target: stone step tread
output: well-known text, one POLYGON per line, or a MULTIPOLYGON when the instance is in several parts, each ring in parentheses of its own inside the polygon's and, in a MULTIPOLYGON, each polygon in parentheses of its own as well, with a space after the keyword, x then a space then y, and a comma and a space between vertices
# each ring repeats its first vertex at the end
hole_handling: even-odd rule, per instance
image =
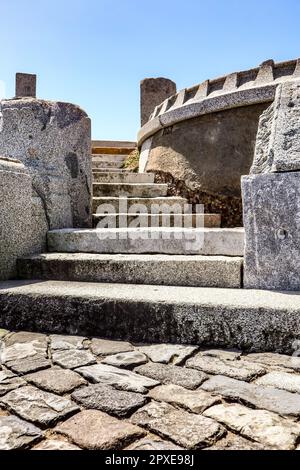
POLYGON ((168 184, 162 183, 144 183, 136 182, 131 183, 107 182, 94 182, 93 185, 96 186, 112 187, 112 188, 120 186, 124 187, 128 186, 129 187, 137 188, 135 187, 150 188, 158 188, 156 187, 168 188, 168 184))
POLYGON ((74 229, 69 229, 53 230, 48 232, 48 249, 52 252, 77 252, 100 253, 150 253, 183 254, 218 255, 235 256, 243 256, 244 248, 244 229, 196 228, 160 227, 140 228, 130 227, 128 228, 74 229))
POLYGON ((95 197, 101 197, 105 196, 108 197, 119 197, 121 193, 124 197, 126 195, 129 197, 163 197, 167 195, 168 189, 168 184, 144 183, 103 183, 93 182, 93 193, 95 197))
POLYGON ((96 197, 93 199, 100 200, 112 200, 116 201, 120 200, 125 199, 132 201, 138 201, 149 200, 155 202, 153 203, 161 201, 164 202, 172 202, 177 203, 175 202, 183 203, 187 204, 189 202, 185 198, 177 196, 167 196, 149 197, 151 198, 145 197, 146 198, 140 197, 133 197, 135 196, 129 197, 116 196, 112 197, 105 196, 101 197, 96 197))
POLYGON ((119 162, 121 161, 121 162, 125 161, 128 155, 118 155, 100 154, 93 154, 91 155, 92 159, 92 162, 99 161, 119 162))
POLYGON ((97 169, 95 170, 106 168, 122 168, 122 167, 124 163, 123 161, 109 161, 105 160, 101 161, 96 161, 92 160, 92 169, 97 169))
POLYGON ((112 182, 110 183, 154 183, 155 175, 152 173, 131 173, 129 172, 121 174, 115 174, 115 172, 107 172, 93 171, 93 183, 99 182, 104 183, 112 182))
MULTIPOLYGON (((100 168, 101 173, 104 174, 113 174, 117 173, 124 174, 135 174, 130 170, 123 168, 118 168, 106 167, 102 167, 104 168, 100 168)), ((92 173, 93 175, 98 173, 100 169, 96 168, 92 168, 92 173)))
MULTIPOLYGON (((131 196, 127 197, 115 196, 94 196, 92 203, 93 209, 93 213, 97 213, 99 205, 106 204, 113 206, 116 212, 120 212, 126 211, 134 205, 138 204, 144 206, 144 213, 148 213, 152 208, 154 211, 153 205, 161 205, 164 212, 168 212, 168 210, 164 209, 165 204, 167 207, 171 206, 175 211, 177 204, 179 211, 182 211, 184 207, 188 203, 187 199, 180 197, 165 196, 153 197, 135 197, 131 196)), ((141 206, 139 210, 141 213, 141 206)))
POLYGON ((211 256, 162 255, 116 254, 111 255, 80 253, 46 253, 41 255, 29 256, 18 260, 18 267, 19 277, 23 279, 30 279, 34 278, 43 279, 94 282, 107 282, 162 285, 170 285, 204 287, 217 287, 240 288, 242 283, 242 270, 243 258, 239 257, 211 256))
POLYGON ((156 223, 162 224, 163 222, 167 226, 167 224, 176 224, 177 226, 181 223, 186 224, 187 227, 201 227, 201 226, 218 228, 221 224, 221 215, 219 214, 200 213, 188 214, 182 214, 176 215, 167 213, 163 214, 133 213, 97 213, 93 215, 93 221, 96 225, 101 219, 110 217, 118 226, 121 218, 121 223, 126 218, 127 223, 138 218, 142 223, 146 223, 150 225, 156 223))
POLYGON ((220 218, 221 216, 220 214, 206 213, 200 213, 184 214, 186 213, 180 214, 173 214, 165 213, 155 214, 133 213, 97 213, 92 215, 95 217, 99 216, 100 217, 108 215, 119 216, 123 216, 125 215, 138 217, 136 216, 147 217, 154 217, 154 218, 166 216, 176 217, 177 216, 189 218, 192 216, 193 217, 211 217, 220 218))
POLYGON ((56 281, 38 282, 38 280, 34 283, 22 280, 0 281, 0 298, 7 292, 26 295, 41 294, 50 297, 58 295, 63 297, 76 298, 83 296, 107 300, 108 296, 117 300, 130 300, 150 302, 187 304, 192 305, 196 303, 202 306, 224 307, 247 308, 254 309, 259 308, 266 309, 270 309, 279 313, 288 311, 286 309, 291 309, 300 315, 300 296, 292 292, 269 291, 250 289, 197 288, 191 287, 159 286, 146 285, 148 287, 137 285, 98 283, 87 283, 67 281, 56 281))
POLYGON ((3 328, 36 331, 46 328, 49 333, 64 333, 120 339, 138 342, 156 342, 196 344, 202 346, 244 349, 250 351, 275 351, 291 355, 293 343, 297 338, 300 327, 300 296, 294 293, 257 290, 122 284, 85 283, 79 282, 19 280, 0 283, 0 321, 3 328))

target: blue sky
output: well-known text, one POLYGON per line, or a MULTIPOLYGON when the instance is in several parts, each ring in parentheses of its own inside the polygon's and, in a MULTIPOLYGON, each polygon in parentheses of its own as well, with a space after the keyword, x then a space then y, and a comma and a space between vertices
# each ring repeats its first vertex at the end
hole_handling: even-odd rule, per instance
POLYGON ((197 84, 205 79, 256 66, 264 60, 271 58, 278 61, 300 57, 300 4, 299 0, 114 0, 0 0, 1 26, 0 30, 1 46, 0 79, 6 83, 6 97, 14 96, 14 72, 38 73, 38 97, 78 103, 92 117, 92 138, 105 139, 135 140, 139 124, 139 81, 146 77, 165 76, 175 81, 179 89, 197 84))

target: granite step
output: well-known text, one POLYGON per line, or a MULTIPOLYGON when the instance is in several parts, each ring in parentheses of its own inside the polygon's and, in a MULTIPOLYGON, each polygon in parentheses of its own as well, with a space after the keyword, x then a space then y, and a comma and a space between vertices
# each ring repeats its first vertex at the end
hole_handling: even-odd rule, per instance
POLYGON ((133 174, 130 170, 123 168, 105 167, 101 168, 92 168, 92 175, 97 174, 100 172, 103 174, 113 174, 111 173, 118 174, 133 174))
POLYGON ((171 228, 161 227, 163 228, 126 228, 76 229, 69 229, 53 230, 48 232, 48 251, 53 252, 78 253, 114 253, 119 254, 123 253, 134 254, 158 253, 165 254, 187 254, 237 256, 243 256, 244 248, 244 229, 238 229, 202 228, 197 229, 171 228))
POLYGON ((93 226, 97 227, 98 223, 102 224, 97 228, 106 227, 104 226, 111 227, 121 228, 133 226, 150 227, 174 227, 195 228, 200 227, 219 228, 221 224, 221 214, 206 214, 200 213, 196 214, 180 214, 175 216, 174 214, 155 214, 121 213, 110 214, 104 213, 98 213, 93 215, 93 226))
POLYGON ((63 280, 67 281, 140 284, 181 286, 208 287, 240 288, 242 284, 242 257, 165 255, 122 255, 118 254, 110 255, 82 253, 47 253, 38 255, 26 257, 18 260, 18 272, 21 279, 63 280))
POLYGON ((114 161, 104 160, 100 160, 92 159, 92 169, 97 170, 101 169, 99 170, 103 171, 104 168, 110 168, 108 169, 115 168, 122 168, 124 163, 124 161, 123 160, 117 161, 119 160, 114 161))
POLYGON ((116 174, 116 172, 109 173, 111 172, 93 171, 93 181, 96 183, 125 183, 150 183, 148 184, 154 183, 155 175, 152 173, 131 173, 127 172, 127 173, 116 174))
POLYGON ((105 212, 116 213, 127 213, 129 210, 134 213, 140 212, 143 213, 150 213, 152 208, 154 213, 155 207, 159 205, 160 210, 157 212, 167 213, 173 209, 174 212, 183 212, 187 200, 181 197, 164 197, 146 198, 132 197, 128 198, 124 197, 93 197, 92 205, 94 213, 100 212, 101 213, 105 212), (104 210, 103 205, 112 209, 108 212, 108 208, 104 210))
POLYGON ((98 161, 119 162, 124 162, 126 159, 128 155, 121 155, 103 154, 92 154, 92 162, 98 161))
POLYGON ((119 197, 120 195, 130 197, 142 198, 144 197, 148 198, 157 197, 166 197, 168 189, 168 184, 142 183, 93 183, 93 197, 119 197))
POLYGON ((201 347, 220 348, 235 348, 247 351, 258 352, 271 351, 288 354, 295 352, 293 345, 299 338, 300 324, 300 296, 293 293, 256 290, 148 285, 26 280, 0 282, 0 327, 10 330, 37 331, 55 333, 109 338, 149 343, 177 343, 194 344, 201 347))

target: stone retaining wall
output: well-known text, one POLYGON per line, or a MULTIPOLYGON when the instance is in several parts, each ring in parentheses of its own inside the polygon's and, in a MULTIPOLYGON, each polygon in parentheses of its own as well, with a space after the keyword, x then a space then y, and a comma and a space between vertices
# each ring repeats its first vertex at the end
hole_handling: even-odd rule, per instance
POLYGON ((295 60, 276 64, 272 61, 267 61, 257 68, 233 74, 213 80, 209 80, 199 85, 181 91, 157 106, 148 123, 141 128, 138 137, 138 144, 141 149, 140 171, 152 171, 173 178, 176 187, 185 185, 197 198, 202 198, 204 192, 216 207, 220 199, 227 198, 237 202, 232 205, 229 200, 225 211, 221 212, 223 217, 222 226, 229 226, 241 225, 242 211, 236 212, 237 208, 241 206, 241 196, 240 177, 249 173, 253 159, 256 136, 260 116, 275 98, 277 86, 283 82, 300 78, 300 60, 295 60))

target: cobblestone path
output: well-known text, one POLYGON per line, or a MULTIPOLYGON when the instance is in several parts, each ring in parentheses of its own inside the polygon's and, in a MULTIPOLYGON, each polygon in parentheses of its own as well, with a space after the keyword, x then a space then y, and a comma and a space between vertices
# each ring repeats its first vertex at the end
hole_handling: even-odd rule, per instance
POLYGON ((170 345, 134 345, 127 342, 69 336, 35 334, 27 332, 11 333, 0 329, 0 449, 67 450, 95 449, 110 450, 171 450, 176 449, 239 450, 300 449, 300 358, 270 353, 244 354, 238 351, 214 350, 201 350, 194 346, 170 345))

